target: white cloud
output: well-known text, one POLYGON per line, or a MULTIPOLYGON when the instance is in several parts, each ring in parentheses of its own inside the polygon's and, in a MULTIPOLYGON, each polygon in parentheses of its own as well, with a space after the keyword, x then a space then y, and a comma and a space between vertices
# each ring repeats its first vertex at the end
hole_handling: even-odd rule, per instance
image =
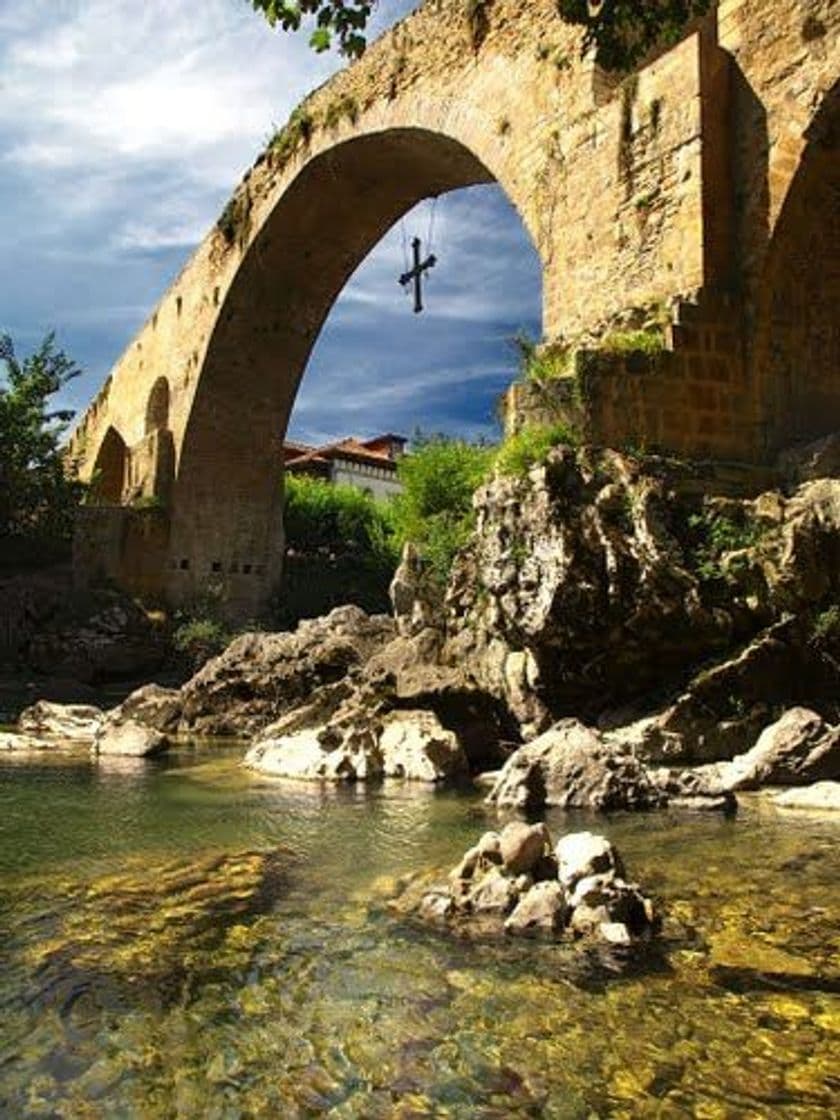
MULTIPOLYGON (((13 326, 28 342, 56 324, 60 341, 91 373, 73 384, 73 403, 82 406, 218 213, 222 204, 271 131, 306 93, 343 62, 335 55, 315 56, 302 38, 272 31, 246 0, 205 0, 198 6, 151 0, 0 0, 0 239, 9 249, 0 268, 0 328, 13 326)), ((535 260, 521 225, 497 189, 480 188, 440 199, 435 214, 435 249, 440 261, 428 282, 427 313, 414 317, 395 280, 403 268, 403 228, 398 224, 364 263, 339 299, 309 366, 294 419, 310 432, 339 434, 352 424, 361 432, 392 426, 486 431, 487 402, 504 382, 511 365, 504 340, 521 322, 533 323, 539 299, 535 260)), ((415 6, 408 0, 383 0, 374 14, 374 32, 415 6)), ((429 205, 406 217, 405 236, 428 237, 429 205)))

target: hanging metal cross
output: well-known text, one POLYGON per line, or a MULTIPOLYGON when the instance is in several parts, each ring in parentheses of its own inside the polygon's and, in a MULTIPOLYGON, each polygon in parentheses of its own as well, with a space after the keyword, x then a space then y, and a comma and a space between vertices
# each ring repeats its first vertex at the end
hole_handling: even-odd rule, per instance
POLYGON ((414 312, 418 313, 423 310, 421 286, 421 280, 424 272, 437 264, 435 255, 430 255, 425 261, 421 262, 420 257, 421 241, 416 236, 412 241, 412 246, 414 263, 413 268, 401 275, 399 279, 400 284, 405 287, 413 281, 414 285, 414 312))

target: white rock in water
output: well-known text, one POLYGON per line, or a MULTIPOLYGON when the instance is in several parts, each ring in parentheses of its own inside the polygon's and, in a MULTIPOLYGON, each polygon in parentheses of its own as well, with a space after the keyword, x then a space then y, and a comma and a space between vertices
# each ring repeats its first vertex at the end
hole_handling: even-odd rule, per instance
POLYGON ((371 737, 360 739, 350 736, 331 749, 324 745, 325 727, 317 727, 259 741, 248 750, 243 761, 244 766, 278 777, 339 782, 351 782, 383 777, 382 756, 371 737))
POLYGON ((605 837, 587 831, 564 835, 557 843, 555 851, 558 863, 558 878, 567 888, 571 888, 581 879, 608 874, 623 875, 623 867, 621 859, 615 848, 605 837))
POLYGON ((45 740, 32 735, 12 732, 0 732, 0 751, 28 753, 26 752, 49 750, 55 749, 58 744, 54 741, 45 740))
POLYGON ((840 811, 840 781, 821 781, 805 787, 788 789, 775 794, 773 798, 773 803, 787 808, 840 811))
POLYGON ((385 776, 436 783, 467 770, 467 760, 454 732, 445 729, 433 713, 425 710, 391 712, 384 718, 382 734, 379 739, 379 748, 383 756, 385 776))
POLYGON ((104 712, 96 706, 77 704, 62 704, 45 701, 38 701, 23 711, 18 721, 18 729, 25 734, 75 743, 92 743, 103 724, 104 712))
POLYGON ((154 729, 130 720, 118 723, 105 723, 93 743, 92 752, 98 755, 114 755, 128 757, 149 757, 163 752, 169 748, 169 741, 166 735, 154 729))

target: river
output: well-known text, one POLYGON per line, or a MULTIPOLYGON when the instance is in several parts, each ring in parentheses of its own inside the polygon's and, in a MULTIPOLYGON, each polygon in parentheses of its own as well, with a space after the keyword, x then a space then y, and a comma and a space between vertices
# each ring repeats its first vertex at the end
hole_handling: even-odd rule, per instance
POLYGON ((602 831, 618 845, 631 876, 660 901, 669 915, 662 947, 621 962, 577 949, 531 943, 469 944, 396 918, 385 904, 402 876, 429 867, 448 868, 494 819, 473 791, 436 793, 398 784, 374 790, 326 790, 256 778, 239 767, 242 747, 182 746, 161 762, 90 760, 85 752, 0 761, 0 1109, 3 1117, 235 1118, 250 1117, 422 1118, 771 1117, 837 1117, 840 1097, 840 821, 748 800, 735 820, 656 814, 607 818, 549 814, 553 834, 583 827, 602 831))

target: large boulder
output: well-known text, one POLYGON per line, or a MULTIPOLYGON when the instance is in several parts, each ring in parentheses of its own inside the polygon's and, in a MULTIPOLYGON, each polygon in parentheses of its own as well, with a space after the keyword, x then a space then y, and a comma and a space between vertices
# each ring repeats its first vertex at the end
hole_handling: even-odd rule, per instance
POLYGON ((320 686, 337 682, 361 666, 394 635, 394 623, 385 616, 369 616, 356 606, 346 606, 334 610, 324 618, 302 621, 293 632, 273 633, 254 632, 240 636, 220 655, 206 664, 181 690, 183 707, 180 730, 201 734, 246 736, 255 734, 287 712, 306 703, 320 686))
POLYGON ((708 798, 710 803, 716 798, 733 798, 733 791, 757 789, 766 786, 796 786, 840 780, 840 728, 827 725, 820 715, 806 708, 793 708, 764 729, 753 747, 731 760, 678 770, 666 768, 650 771, 651 778, 673 804, 683 798, 708 798))
POLYGON ((183 703, 180 692, 152 683, 141 687, 133 692, 116 708, 109 713, 109 719, 115 722, 130 719, 167 734, 172 734, 177 731, 181 718, 183 703))
MULTIPOLYGON (((244 765, 250 769, 280 777, 333 781, 362 781, 389 778, 435 783, 456 777, 466 771, 466 759, 454 733, 445 729, 430 711, 396 711, 379 714, 364 707, 357 708, 351 703, 338 709, 329 724, 286 730, 277 724, 270 726, 245 755, 244 765)), ((293 712, 285 721, 289 725, 295 717, 293 712)))
POLYGON ((804 708, 793 708, 764 730, 753 748, 721 767, 724 782, 729 789, 753 789, 767 785, 804 785, 819 781, 840 779, 840 728, 829 728, 817 713, 804 708))
POLYGON ((91 705, 71 704, 60 704, 42 700, 37 702, 24 710, 19 717, 18 730, 26 735, 60 741, 69 744, 91 744, 103 723, 104 713, 100 708, 91 705))
POLYGON ((644 768, 633 755, 605 742, 596 732, 574 719, 564 719, 532 742, 517 749, 506 762, 487 798, 490 803, 522 809, 534 809, 545 805, 567 808, 586 808, 601 811, 654 808, 664 803, 664 796, 651 782, 644 768))
POLYGON ((125 757, 150 757, 168 750, 169 740, 163 733, 133 720, 128 719, 120 722, 105 721, 93 742, 92 751, 95 755, 109 755, 125 757))

